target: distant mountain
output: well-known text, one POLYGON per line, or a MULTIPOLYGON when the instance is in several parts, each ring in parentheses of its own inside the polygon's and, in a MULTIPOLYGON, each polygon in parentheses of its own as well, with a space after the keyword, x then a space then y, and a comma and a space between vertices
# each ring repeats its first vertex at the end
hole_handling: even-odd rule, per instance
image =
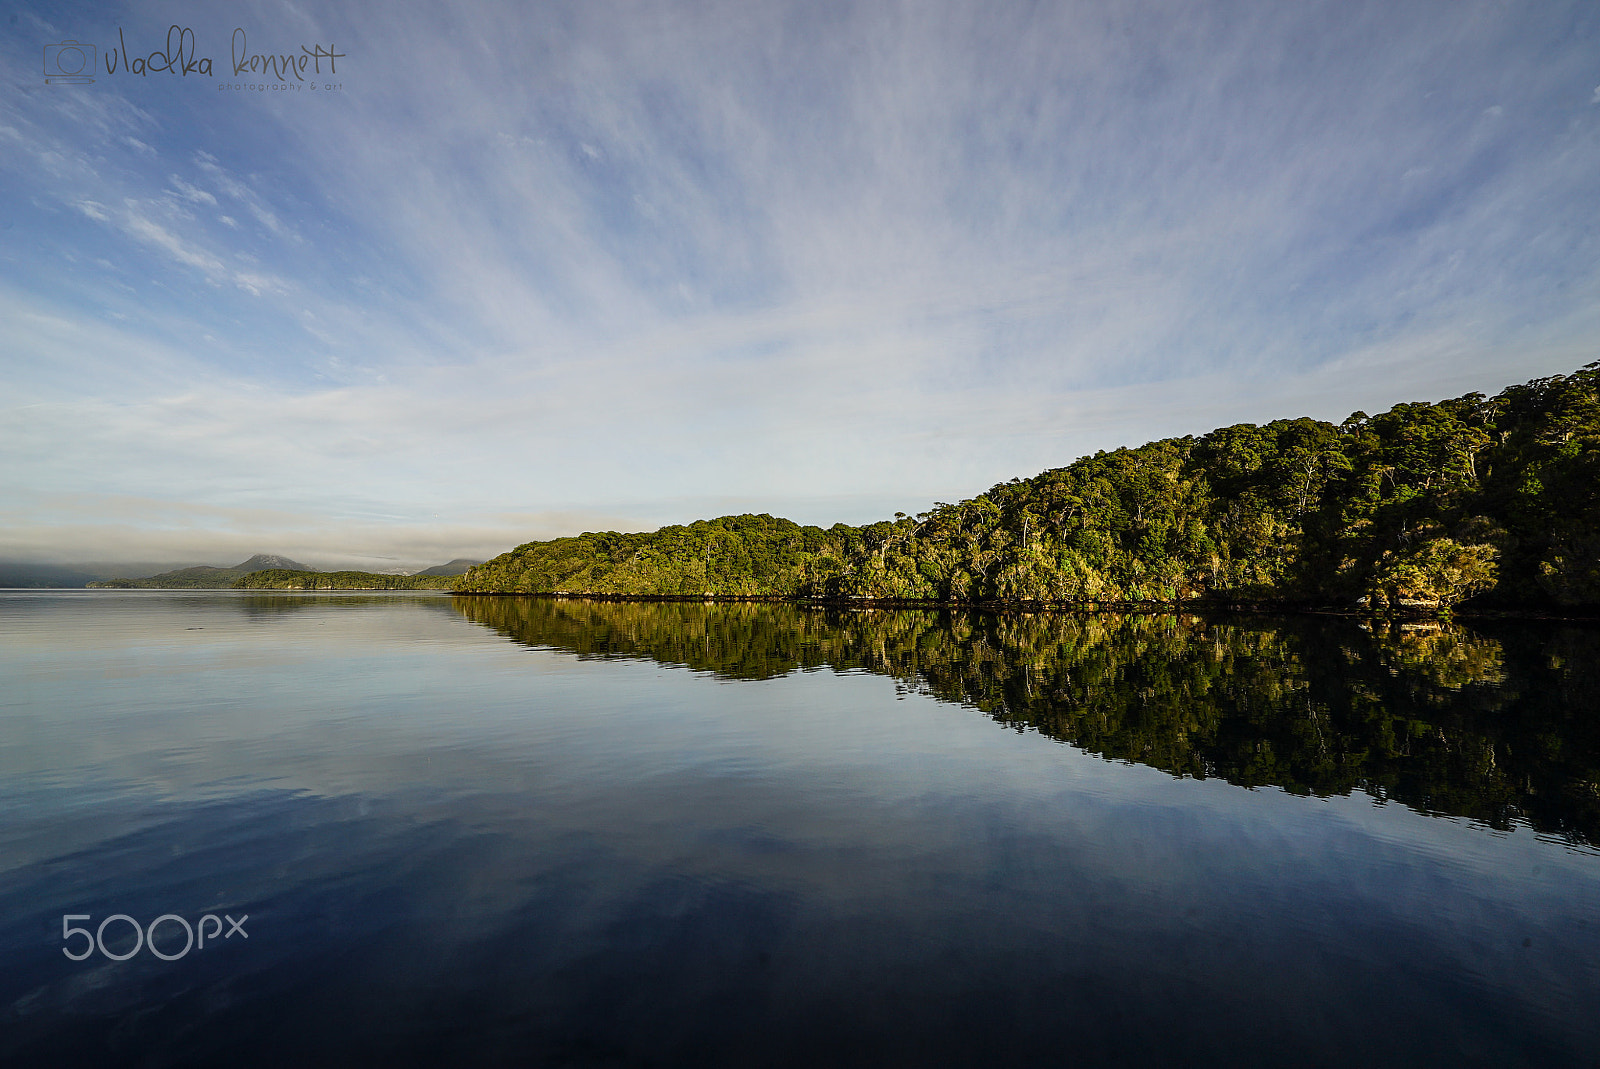
POLYGON ((97 577, 93 573, 83 571, 70 565, 54 565, 11 562, 0 562, 0 588, 81 588, 97 577))
MULTIPOLYGON (((111 580, 120 577, 146 577, 195 567, 194 562, 176 561, 77 561, 42 563, 32 561, 0 560, 0 588, 81 588, 96 581, 111 580)), ((132 579, 121 578, 119 584, 132 584, 132 579)))
POLYGON ((447 577, 465 574, 471 568, 483 562, 462 558, 457 558, 445 564, 429 568, 412 574, 416 576, 440 576, 447 577))
POLYGON ((229 568, 202 566, 179 569, 140 579, 114 578, 86 584, 91 587, 104 588, 211 589, 232 587, 237 580, 252 572, 275 569, 303 572, 312 572, 316 570, 279 555, 257 554, 236 566, 229 568))
POLYGON ((274 569, 314 572, 319 570, 299 563, 283 556, 271 554, 256 554, 235 568, 246 573, 259 570, 274 569))
POLYGON ((147 577, 162 573, 200 565, 204 561, 175 559, 148 561, 77 561, 63 563, 62 567, 90 573, 92 579, 99 580, 120 577, 147 577))

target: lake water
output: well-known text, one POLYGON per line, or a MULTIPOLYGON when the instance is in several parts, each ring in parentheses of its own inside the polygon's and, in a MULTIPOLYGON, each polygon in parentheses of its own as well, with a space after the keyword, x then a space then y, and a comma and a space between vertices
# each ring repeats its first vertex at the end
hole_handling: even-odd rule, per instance
POLYGON ((1341 1065, 1596 1065, 1600 1043, 1600 630, 1539 624, 1368 630, 1347 619, 837 612, 771 605, 611 604, 552 600, 191 591, 0 592, 0 1065, 513 1065, 548 1066, 1341 1065))

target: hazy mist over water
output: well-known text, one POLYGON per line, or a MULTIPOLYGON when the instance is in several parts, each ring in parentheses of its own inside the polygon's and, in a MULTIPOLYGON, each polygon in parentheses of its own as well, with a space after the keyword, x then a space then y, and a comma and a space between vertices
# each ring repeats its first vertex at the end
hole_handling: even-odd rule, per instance
MULTIPOLYGON (((1596 858, 1593 628, 1364 630, 1345 620, 813 612, 786 605, 611 604, 437 595, 265 595, 237 592, 97 591, 0 593, 0 1060, 8 1065, 393 1064, 675 1065, 1268 1064, 1591 1064, 1600 1049, 1592 1008, 1600 994, 1600 858, 1596 858), (82 962, 63 955, 63 915, 91 931, 110 915, 247 918, 244 931, 167 961, 135 946, 131 926, 118 920, 82 962)), ((154 945, 175 955, 184 933, 168 921, 154 945)))

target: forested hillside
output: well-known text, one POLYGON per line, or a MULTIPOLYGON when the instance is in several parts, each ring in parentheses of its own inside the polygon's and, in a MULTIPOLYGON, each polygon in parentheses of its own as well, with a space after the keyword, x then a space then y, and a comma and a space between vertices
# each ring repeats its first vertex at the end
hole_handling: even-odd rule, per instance
POLYGON ((1025 480, 1018 478, 958 504, 939 503, 924 514, 863 526, 806 527, 767 516, 725 517, 645 534, 596 533, 524 545, 473 569, 452 584, 457 591, 676 596, 781 596, 948 602, 1128 602, 1184 600, 1364 605, 1374 610, 1447 608, 1471 597, 1477 606, 1600 606, 1600 362, 1574 372, 1508 388, 1490 399, 1478 393, 1436 403, 1401 404, 1375 417, 1358 411, 1338 426, 1306 418, 1239 426, 1097 454, 1025 480))

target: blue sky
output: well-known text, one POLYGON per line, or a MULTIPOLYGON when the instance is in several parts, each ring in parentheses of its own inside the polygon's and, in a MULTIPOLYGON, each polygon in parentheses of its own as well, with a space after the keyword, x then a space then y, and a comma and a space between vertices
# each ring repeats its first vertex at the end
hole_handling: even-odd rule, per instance
POLYGON ((1287 415, 1331 418, 1569 371, 1600 356, 1600 7, 1591 3, 710 3, 581 3, 0 5, 0 510, 0 559, 212 561, 278 551, 315 564, 422 565, 588 528, 642 529, 727 512, 764 511, 822 525, 917 511, 1114 446, 1287 415), (286 78, 232 70, 239 45, 247 56, 335 50, 338 73, 286 78), (213 74, 123 71, 123 54, 165 53, 171 25, 193 30, 188 59, 210 58, 213 74), (46 46, 68 39, 96 46, 93 85, 45 84, 46 46))

